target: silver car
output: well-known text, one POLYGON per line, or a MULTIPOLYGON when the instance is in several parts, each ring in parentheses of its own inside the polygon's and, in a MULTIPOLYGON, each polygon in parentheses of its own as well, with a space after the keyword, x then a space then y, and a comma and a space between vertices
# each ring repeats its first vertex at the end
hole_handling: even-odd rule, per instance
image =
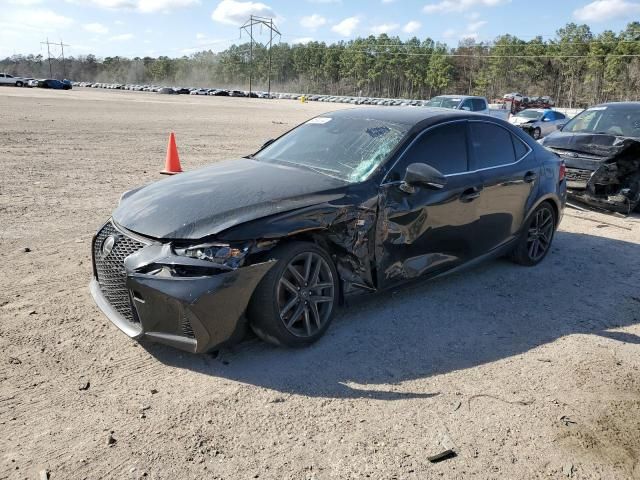
POLYGON ((526 109, 516 115, 511 117, 509 121, 514 125, 520 127, 537 140, 553 132, 562 128, 569 120, 565 115, 557 111, 549 109, 526 109))

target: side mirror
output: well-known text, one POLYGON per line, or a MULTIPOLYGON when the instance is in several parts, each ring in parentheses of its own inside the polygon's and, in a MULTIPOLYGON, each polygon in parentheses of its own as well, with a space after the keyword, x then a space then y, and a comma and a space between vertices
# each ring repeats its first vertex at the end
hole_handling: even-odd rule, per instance
POLYGON ((271 144, 276 140, 274 139, 269 139, 264 143, 260 149, 261 150, 265 148, 271 144))
POLYGON ((545 116, 542 120, 543 122, 547 122, 551 121, 550 118, 546 117, 545 116))
POLYGON ((413 163, 408 166, 405 175, 401 188, 404 191, 408 193, 413 193, 414 187, 419 186, 435 189, 441 189, 445 186, 447 181, 443 174, 436 169, 424 163, 413 163))
POLYGON ((471 111, 471 108, 467 106, 463 106, 459 109, 466 111, 471 111))

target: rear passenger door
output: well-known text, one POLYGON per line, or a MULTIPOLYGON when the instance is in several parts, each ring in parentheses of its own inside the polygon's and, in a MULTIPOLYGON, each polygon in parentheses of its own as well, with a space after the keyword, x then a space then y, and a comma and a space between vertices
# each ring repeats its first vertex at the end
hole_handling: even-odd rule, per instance
POLYGON ((469 121, 471 169, 477 171, 482 180, 482 192, 477 203, 479 222, 479 231, 476 239, 478 243, 477 247, 486 253, 508 242, 518 233, 529 207, 533 201, 538 187, 541 169, 531 148, 516 135, 503 126, 489 121, 469 121))

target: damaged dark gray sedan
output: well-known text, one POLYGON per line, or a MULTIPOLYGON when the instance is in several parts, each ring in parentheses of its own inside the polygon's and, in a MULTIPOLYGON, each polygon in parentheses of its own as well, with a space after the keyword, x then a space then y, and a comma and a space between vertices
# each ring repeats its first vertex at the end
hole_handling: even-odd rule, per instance
POLYGON ((125 193, 117 209, 93 239, 94 278, 90 289, 101 310, 129 337, 145 338, 194 352, 206 352, 239 339, 249 326, 263 339, 279 345, 304 346, 318 339, 327 329, 338 304, 350 297, 397 287, 413 280, 434 278, 491 257, 507 255, 522 265, 535 265, 547 255, 567 198, 563 162, 518 129, 501 120, 467 112, 438 109, 368 108, 340 111, 313 118, 245 158, 218 163, 125 193))
POLYGON ((640 207, 640 102, 620 102, 600 105, 589 108, 575 117, 560 130, 542 140, 541 144, 559 154, 566 162, 569 194, 572 198, 592 206, 627 214, 640 207))

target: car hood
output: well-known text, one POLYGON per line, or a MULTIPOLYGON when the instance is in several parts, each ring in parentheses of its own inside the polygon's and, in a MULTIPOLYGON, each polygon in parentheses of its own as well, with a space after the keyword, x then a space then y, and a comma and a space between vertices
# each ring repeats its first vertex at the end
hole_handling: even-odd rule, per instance
POLYGON ((589 169, 593 170, 597 169, 600 165, 611 158, 615 157, 628 148, 630 144, 636 143, 638 139, 605 134, 569 133, 558 131, 544 138, 542 145, 553 150, 560 154, 565 161, 568 167, 589 169))
POLYGON ((516 117, 511 117, 511 119, 509 120, 512 124, 517 126, 529 123, 536 123, 540 120, 538 119, 532 119, 521 117, 520 117, 514 116, 516 117))
POLYGON ((221 162, 168 178, 124 194, 118 207, 113 214, 114 221, 125 228, 139 234, 158 239, 180 239, 195 240, 216 234, 236 225, 263 217, 336 199, 340 197, 348 183, 301 167, 263 162, 247 158, 221 162))

